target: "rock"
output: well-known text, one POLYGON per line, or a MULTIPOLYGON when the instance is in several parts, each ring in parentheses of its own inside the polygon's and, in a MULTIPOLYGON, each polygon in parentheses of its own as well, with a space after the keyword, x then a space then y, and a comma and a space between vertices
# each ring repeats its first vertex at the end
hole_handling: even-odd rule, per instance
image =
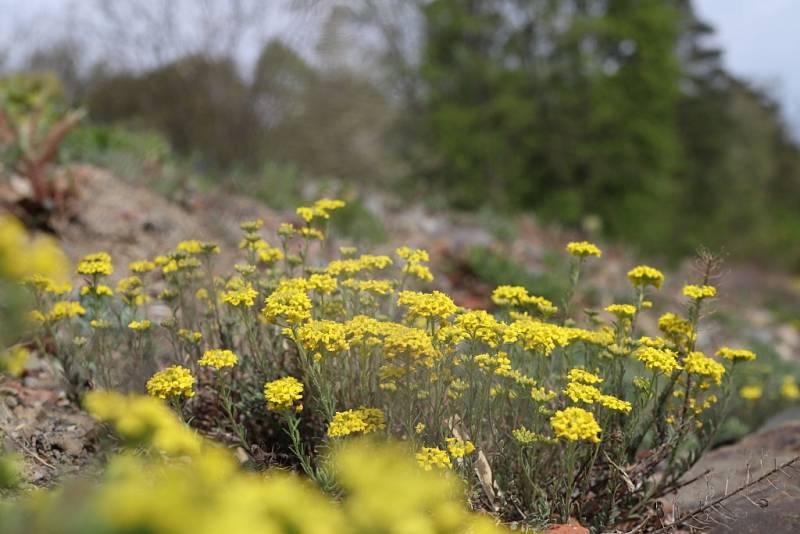
MULTIPOLYGON (((684 513, 731 493, 764 475, 775 467, 800 455, 800 422, 794 421, 771 426, 747 437, 738 443, 711 451, 686 475, 686 481, 700 475, 698 480, 681 489, 675 499, 675 515, 680 518, 684 513), (712 470, 707 476, 700 476, 707 469, 712 470)), ((793 534, 800 531, 800 461, 795 469, 787 468, 784 473, 777 472, 766 479, 723 501, 723 507, 716 507, 697 517, 690 525, 710 533, 729 533, 754 534, 766 532, 773 534, 793 534)))
POLYGON ((79 439, 73 436, 65 435, 54 441, 53 444, 71 456, 76 457, 80 456, 83 452, 84 446, 83 442, 79 439))

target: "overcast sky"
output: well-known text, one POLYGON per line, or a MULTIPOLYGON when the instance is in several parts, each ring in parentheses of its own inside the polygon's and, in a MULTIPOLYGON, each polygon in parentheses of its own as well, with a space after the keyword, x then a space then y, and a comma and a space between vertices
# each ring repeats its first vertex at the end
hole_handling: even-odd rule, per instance
POLYGON ((779 99, 796 136, 800 138, 800 0, 695 0, 695 6, 701 16, 717 29, 717 40, 723 49, 725 65, 734 73, 757 82, 770 89, 770 93, 779 99))
MULTIPOLYGON (((717 29, 717 42, 724 51, 725 65, 734 73, 756 82, 759 86, 764 87, 781 102, 786 117, 796 135, 800 138, 800 0, 693 0, 701 17, 712 24, 717 29)), ((33 22, 40 13, 54 13, 69 3, 85 6, 92 4, 90 0, 0 0, 0 44, 7 44, 9 40, 26 41, 41 39, 48 33, 47 26, 33 22), (32 22, 26 25, 25 35, 9 36, 10 28, 20 19, 32 22)), ((263 0, 268 3, 277 0, 263 0)))

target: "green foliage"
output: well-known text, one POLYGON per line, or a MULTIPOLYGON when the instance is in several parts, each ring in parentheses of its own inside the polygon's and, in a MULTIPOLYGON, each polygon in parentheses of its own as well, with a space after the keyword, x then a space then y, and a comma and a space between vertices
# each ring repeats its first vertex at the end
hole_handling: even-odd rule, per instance
POLYGON ((576 225, 587 213, 600 215, 609 234, 633 242, 649 253, 687 254, 700 244, 725 248, 738 257, 767 255, 795 268, 800 260, 788 244, 800 236, 800 216, 790 208, 800 198, 800 159, 797 147, 789 140, 774 104, 760 92, 727 75, 720 64, 720 53, 704 45, 711 30, 696 19, 688 1, 618 0, 598 4, 574 1, 540 1, 435 0, 424 7, 425 45, 418 77, 424 87, 423 143, 428 152, 426 174, 447 193, 453 205, 470 209, 490 203, 496 206, 535 210, 544 218, 576 225))
POLYGON ((341 235, 360 245, 371 247, 384 243, 388 240, 388 233, 381 219, 366 206, 359 198, 350 202, 337 212, 337 216, 333 219, 332 226, 337 235, 341 235))

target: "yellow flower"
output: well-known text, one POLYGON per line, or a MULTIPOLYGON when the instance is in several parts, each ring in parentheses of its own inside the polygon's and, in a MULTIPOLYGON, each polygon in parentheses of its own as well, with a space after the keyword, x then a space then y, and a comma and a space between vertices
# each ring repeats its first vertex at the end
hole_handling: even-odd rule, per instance
POLYGON ((184 339, 189 342, 194 344, 199 343, 202 339, 202 333, 199 331, 192 331, 181 327, 178 331, 178 336, 184 339))
POLYGON ((80 295, 85 296, 91 294, 98 296, 113 296, 113 290, 109 286, 102 284, 97 285, 89 286, 84 286, 80 288, 80 295))
POLYGON ((456 312, 459 309, 447 295, 439 291, 435 291, 431 293, 423 293, 412 291, 401 291, 398 296, 398 304, 408 307, 407 316, 411 318, 421 317, 424 318, 436 318, 444 320, 456 312))
POLYGON ((333 438, 343 437, 354 434, 367 434, 379 431, 385 429, 385 415, 380 409, 374 408, 361 408, 356 410, 348 410, 335 413, 333 418, 328 428, 327 435, 333 438))
POLYGON ((628 304, 612 304, 605 308, 606 311, 615 315, 621 319, 633 317, 636 313, 636 307, 632 305, 628 304))
POLYGON ((203 356, 198 361, 199 365, 212 367, 218 369, 235 366, 238 362, 238 357, 233 351, 225 349, 213 349, 204 352, 203 356))
POLYGON ((295 212, 304 220, 309 224, 314 218, 330 219, 330 211, 342 208, 346 205, 344 201, 340 200, 323 198, 315 202, 313 206, 307 207, 298 207, 295 212))
POLYGON ((319 294, 332 294, 337 288, 337 279, 327 274, 313 274, 309 276, 307 285, 308 289, 312 290, 319 294))
POLYGON ((253 219, 255 220, 244 221, 240 223, 240 228, 245 232, 255 232, 263 226, 264 222, 262 219, 253 219))
POLYGON ((409 274, 424 281, 429 282, 433 280, 433 276, 429 268, 422 264, 430 261, 427 251, 420 249, 413 249, 404 246, 396 249, 395 253, 406 262, 402 269, 403 273, 409 274))
POLYGON ((630 402, 620 399, 611 395, 601 395, 597 400, 598 403, 604 407, 611 410, 619 411, 624 413, 628 413, 632 410, 632 406, 630 402))
POLYGON ((534 401, 541 402, 546 402, 553 399, 557 396, 556 392, 551 390, 547 390, 543 387, 533 387, 531 390, 531 397, 534 401))
POLYGON ((792 401, 797 400, 800 396, 800 388, 797 384, 794 376, 786 376, 782 381, 780 389, 780 394, 784 399, 792 401))
POLYGON ((113 267, 110 255, 105 252, 99 252, 87 255, 82 258, 79 263, 77 269, 78 274, 91 275, 103 275, 107 276, 113 274, 113 267))
POLYGON ((304 281, 292 280, 286 280, 281 282, 276 290, 265 299, 265 304, 261 312, 262 315, 268 322, 275 323, 282 317, 288 324, 299 324, 309 319, 311 315, 312 303, 306 292, 306 286, 304 281))
POLYGON ((423 470, 428 471, 435 469, 448 469, 453 467, 449 456, 447 452, 435 447, 423 447, 415 456, 418 464, 423 470))
POLYGON ((9 215, 0 215, 0 278, 5 276, 15 279, 20 279, 26 276, 39 275, 53 279, 59 282, 66 282, 68 275, 68 261, 65 255, 53 239, 48 236, 29 237, 23 225, 15 218, 9 215))
POLYGON ((254 306, 258 293, 251 283, 239 277, 234 277, 226 283, 226 290, 220 294, 221 301, 235 307, 242 306, 247 308, 254 306))
POLYGON ((304 348, 308 351, 315 353, 324 350, 330 353, 338 353, 348 349, 349 345, 346 339, 347 330, 344 324, 329 320, 313 320, 301 325, 296 332, 296 341, 304 348))
POLYGON ((80 303, 73 301, 59 301, 54 303, 47 315, 47 320, 55 322, 67 318, 71 318, 79 315, 83 315, 87 312, 81 305, 80 303))
POLYGON ((582 241, 580 242, 571 242, 566 245, 566 249, 568 253, 576 257, 583 258, 590 256, 602 257, 602 251, 595 245, 586 241, 582 241))
POLYGON ((295 409, 295 411, 302 411, 302 406, 301 402, 295 407, 295 401, 301 401, 303 397, 303 384, 294 377, 289 376, 266 383, 264 387, 264 396, 268 403, 268 409, 271 411, 281 411, 295 409))
POLYGON ((529 295, 526 288, 519 286, 500 285, 494 290, 491 297, 493 302, 499 306, 526 306, 530 305, 534 306, 544 315, 550 315, 556 312, 557 308, 548 300, 538 296, 533 295, 529 295))
POLYGON ((669 312, 663 315, 659 318, 658 325, 659 329, 667 335, 671 339, 678 343, 682 343, 694 339, 695 335, 691 324, 688 320, 682 319, 673 313, 669 312))
POLYGON ((740 389, 739 394, 741 398, 745 400, 752 401, 757 400, 761 398, 763 393, 762 387, 757 385, 751 385, 747 386, 744 386, 740 389))
POLYGON ((716 295, 716 288, 712 286, 706 285, 699 286, 697 285, 686 285, 682 290, 682 294, 686 297, 695 300, 700 300, 713 297, 716 295))
POLYGON ((584 440, 596 443, 600 442, 599 434, 601 430, 592 413, 581 408, 575 407, 570 407, 563 410, 557 410, 550 419, 550 423, 557 438, 562 438, 572 441, 579 441, 584 440))
POLYGON ((5 372, 14 377, 19 377, 23 372, 29 357, 29 352, 24 346, 17 346, 6 350, 4 352, 0 352, 0 372, 6 371, 5 372))
POLYGON ((146 388, 149 395, 163 399, 168 399, 182 396, 189 398, 194 396, 193 386, 196 380, 189 369, 178 365, 169 367, 157 372, 147 381, 146 388))
POLYGON ((732 349, 728 347, 722 347, 717 351, 716 355, 725 359, 733 361, 750 361, 756 359, 756 354, 751 351, 743 349, 732 349))
POLYGON ((57 295, 61 295, 70 292, 72 288, 71 284, 67 282, 60 283, 40 274, 34 274, 26 277, 23 280, 23 284, 27 286, 46 293, 57 295))
POLYGON ((131 321, 128 326, 131 330, 140 331, 148 330, 151 326, 151 321, 146 319, 139 321, 131 321))
POLYGON ((130 262, 128 266, 130 271, 135 273, 142 274, 152 271, 156 267, 156 263, 146 260, 130 262))
POLYGON ((646 346, 642 346, 634 352, 634 356, 645 365, 648 369, 654 369, 659 370, 666 374, 670 374, 676 369, 680 368, 678 364, 677 355, 672 351, 668 349, 662 349, 646 346))
POLYGON ((581 368, 573 368, 568 372, 567 377, 569 381, 574 382, 578 382, 586 384, 592 384, 604 382, 602 378, 581 368))
POLYGON ((415 426, 415 433, 418 434, 422 434, 424 431, 426 427, 426 426, 424 423, 420 422, 415 426))
POLYGON ((687 372, 690 373, 708 377, 718 386, 721 382, 721 376, 725 373, 725 369, 722 365, 698 351, 694 351, 687 355, 684 361, 684 367, 687 372))
POLYGON ((658 270, 645 265, 640 265, 630 270, 627 275, 632 285, 641 287, 652 286, 657 289, 660 288, 664 280, 664 275, 658 270))
POLYGON ((372 293, 383 296, 388 295, 393 292, 394 282, 391 280, 367 280, 347 279, 342 282, 343 286, 360 291, 372 293))
POLYGON ((153 398, 133 395, 127 396, 112 391, 93 391, 86 394, 83 405, 91 415, 97 419, 111 423, 116 433, 132 446, 146 445, 170 455, 198 455, 203 448, 202 440, 187 426, 180 422, 163 403, 153 398))
POLYGON ((451 457, 459 459, 471 454, 476 450, 474 444, 468 440, 465 441, 461 439, 452 437, 446 439, 448 451, 451 457))

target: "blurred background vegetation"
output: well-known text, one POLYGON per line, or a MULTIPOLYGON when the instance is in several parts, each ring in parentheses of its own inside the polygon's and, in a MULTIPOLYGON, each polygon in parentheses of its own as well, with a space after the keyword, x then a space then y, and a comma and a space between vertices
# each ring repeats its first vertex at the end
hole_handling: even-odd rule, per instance
MULTIPOLYGON (((146 179, 153 165, 175 180, 155 185, 166 190, 185 182, 187 173, 252 194, 275 206, 291 205, 310 181, 333 180, 354 189, 378 187, 436 206, 507 213, 531 212, 543 220, 595 231, 638 247, 642 252, 676 258, 689 254, 700 244, 716 249, 724 247, 733 257, 798 271, 800 262, 800 152, 770 94, 727 72, 710 40, 714 29, 699 19, 690 0, 351 0, 347 1, 171 0, 83 2, 80 23, 62 17, 58 33, 8 45, 0 76, 23 72, 47 73, 57 78, 64 106, 82 107, 89 115, 68 139, 61 157, 127 168, 132 179, 146 179), (284 29, 276 34, 263 29, 277 24, 284 29)), ((380 241, 382 229, 368 228, 365 240, 380 241)), ((365 226, 355 211, 348 225, 365 226)))

